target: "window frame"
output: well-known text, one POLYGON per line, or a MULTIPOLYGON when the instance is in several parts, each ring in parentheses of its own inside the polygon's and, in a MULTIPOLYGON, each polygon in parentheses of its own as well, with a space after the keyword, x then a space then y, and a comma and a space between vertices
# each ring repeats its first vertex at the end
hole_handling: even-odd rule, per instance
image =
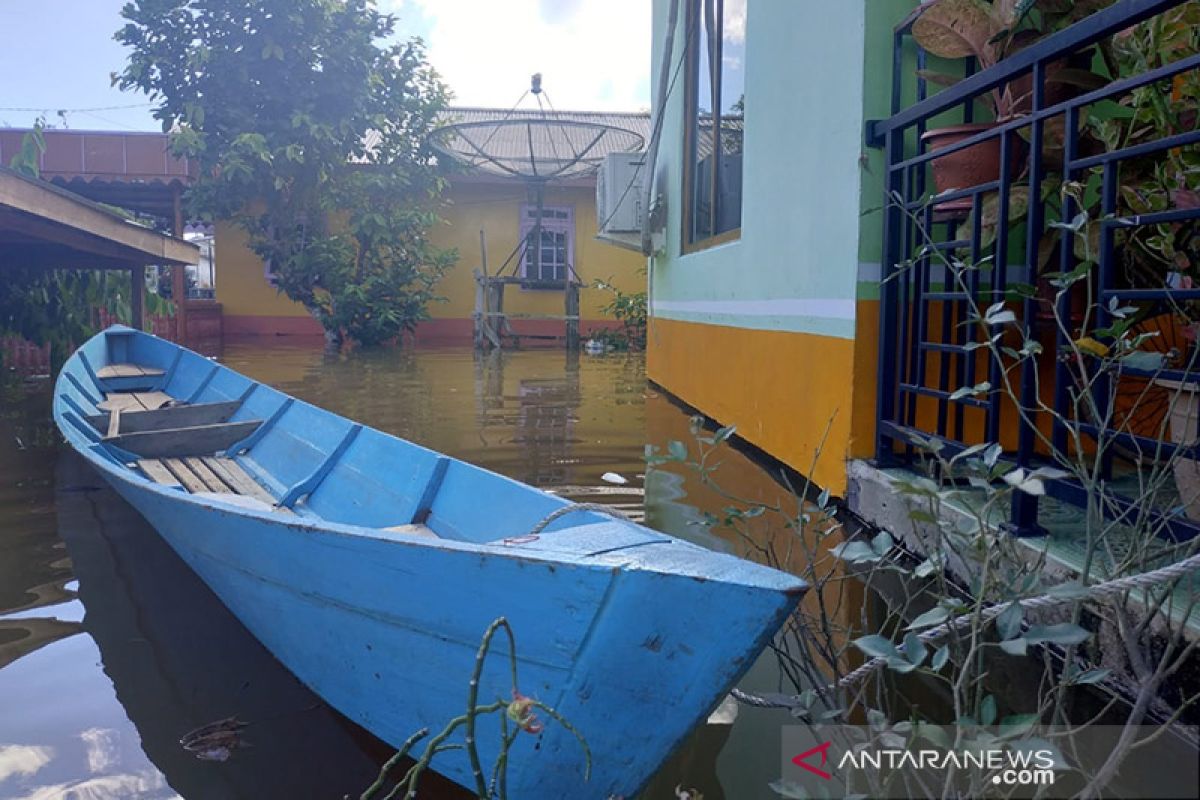
MULTIPOLYGON (((536 290, 557 290, 563 288, 566 282, 572 280, 575 271, 575 209, 573 205, 542 205, 542 229, 565 234, 566 240, 565 249, 564 276, 562 280, 530 276, 529 269, 531 265, 530 250, 528 245, 521 257, 520 268, 523 289, 536 290), (566 217, 546 219, 545 212, 564 212, 566 217)), ((531 212, 535 212, 537 207, 536 203, 521 203, 520 208, 519 233, 519 242, 525 241, 533 231, 536 221, 531 212)))
MULTIPOLYGON (((717 39, 717 54, 710 64, 723 64, 724 0, 686 0, 686 11, 684 18, 687 54, 684 92, 683 141, 681 254, 687 255, 741 239, 741 226, 702 238, 693 239, 694 185, 699 127, 699 89, 700 47, 702 3, 713 3, 714 18, 721 27, 717 39)), ((709 85, 714 88, 715 99, 713 105, 714 155, 719 154, 722 125, 720 68, 709 76, 709 85)), ((715 158, 709 182, 710 226, 715 229, 718 212, 716 201, 720 171, 720 158, 715 158)), ((743 110, 743 135, 745 114, 743 110)))

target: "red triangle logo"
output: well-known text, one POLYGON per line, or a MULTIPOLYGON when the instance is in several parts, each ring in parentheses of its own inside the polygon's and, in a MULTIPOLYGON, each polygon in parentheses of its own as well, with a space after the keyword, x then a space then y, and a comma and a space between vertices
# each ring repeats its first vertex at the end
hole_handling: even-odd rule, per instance
POLYGON ((820 753, 820 766, 823 767, 827 763, 828 757, 828 751, 831 746, 831 742, 827 741, 796 756, 792 759, 792 763, 826 780, 830 780, 832 778, 831 774, 818 767, 808 763, 808 759, 816 754, 820 753))

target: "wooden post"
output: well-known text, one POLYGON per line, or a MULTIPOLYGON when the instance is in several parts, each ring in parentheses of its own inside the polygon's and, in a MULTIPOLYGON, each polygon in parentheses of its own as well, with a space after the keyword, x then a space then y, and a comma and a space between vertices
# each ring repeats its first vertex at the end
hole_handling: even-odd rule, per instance
POLYGON ((489 317, 489 327, 493 344, 498 348, 502 348, 503 344, 502 334, 506 321, 503 315, 505 284, 502 280, 490 282, 489 288, 491 295, 488 305, 491 311, 495 312, 496 316, 489 317))
POLYGON ((138 330, 144 330, 144 307, 143 298, 145 290, 145 268, 141 265, 130 268, 131 293, 130 291, 131 326, 138 330))
POLYGON ((476 285, 475 292, 475 307, 473 316, 474 326, 474 347, 481 350, 484 346, 484 335, 483 326, 485 322, 484 315, 486 311, 485 293, 482 273, 478 270, 474 270, 474 277, 476 285))
POLYGON ((566 330, 566 346, 569 350, 579 348, 580 318, 580 303, 579 284, 569 276, 566 281, 565 300, 566 330))
MULTIPOLYGON (((186 267, 182 265, 174 265, 172 269, 173 286, 172 293, 175 306, 175 331, 177 344, 187 347, 186 296, 187 292, 186 283, 186 267)), ((173 206, 174 214, 172 234, 177 237, 183 237, 184 227, 180 186, 176 185, 173 189, 173 206)))

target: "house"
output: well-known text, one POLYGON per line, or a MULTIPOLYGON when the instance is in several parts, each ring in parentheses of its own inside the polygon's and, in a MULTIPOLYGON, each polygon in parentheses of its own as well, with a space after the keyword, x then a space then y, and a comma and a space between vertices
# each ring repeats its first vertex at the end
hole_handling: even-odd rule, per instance
MULTIPOLYGON (((958 733, 981 724, 958 711, 977 707, 990 726, 996 704, 1029 720, 1166 729, 1188 717, 1196 692, 1200 553, 1200 282, 1200 128, 1200 4, 1173 0, 1051 4, 980 0, 842 0, 817 4, 760 0, 654 0, 652 80, 656 136, 647 150, 649 315, 647 375, 658 386, 792 471, 788 488, 809 493, 799 510, 747 500, 728 509, 723 526, 742 533, 748 509, 771 518, 784 546, 746 548, 756 558, 803 552, 797 571, 815 587, 775 650, 794 696, 738 697, 754 704, 789 708, 783 731, 802 719, 871 717, 881 739, 903 726, 956 719, 958 733)), ((1157 754, 1139 764, 1108 742, 1096 748, 1105 764, 1147 785, 1165 762, 1157 754)), ((779 783, 803 797, 826 791, 801 754, 779 783)), ((701 473, 717 460, 703 442, 657 443, 666 461, 701 459, 701 473)), ((866 796, 887 792, 856 772, 845 783, 866 796)), ((804 734, 820 742, 833 727, 817 721, 804 734)), ((857 732, 836 747, 865 748, 857 732)))
MULTIPOLYGON (((468 171, 454 176, 447 191, 442 223, 431 234, 436 246, 457 249, 461 258, 435 289, 446 300, 430 305, 431 317, 415 333, 420 340, 471 341, 476 300, 474 270, 483 267, 481 244, 486 245, 488 270, 532 279, 509 288, 504 306, 514 332, 561 337, 565 325, 561 320, 535 318, 564 315, 562 287, 537 285, 536 277, 559 282, 569 268, 583 285, 580 300, 580 333, 617 325, 604 309, 612 294, 591 287, 599 280, 629 293, 645 289, 644 260, 638 253, 598 241, 595 174, 548 184, 543 207, 543 242, 552 241, 554 258, 539 263, 540 276, 530 275, 531 261, 518 245, 533 227, 536 205, 522 180, 468 171)), ((201 268, 190 268, 184 322, 191 344, 244 335, 322 335, 321 327, 304 308, 277 291, 261 259, 248 248, 245 233, 231 222, 195 223, 186 220, 182 199, 195 165, 170 155, 166 134, 51 129, 44 132, 47 149, 40 160, 44 179, 92 199, 158 218, 169 228, 201 246, 201 268)), ((644 141, 649 139, 648 113, 561 112, 562 120, 602 124, 633 131, 644 141)), ((541 113, 520 109, 455 108, 450 117, 457 121, 482 121, 541 113)), ((0 163, 18 152, 25 129, 0 129, 0 163)))
MULTIPOLYGON (((181 197, 194 176, 196 165, 169 152, 168 137, 160 133, 50 129, 42 131, 45 147, 38 161, 40 179, 91 201, 141 216, 177 237, 193 241, 198 230, 186 227, 181 197)), ((176 303, 174 319, 151 319, 156 331, 204 352, 218 352, 221 339, 221 307, 211 299, 211 273, 202 270, 205 250, 201 239, 201 262, 171 272, 174 281, 173 294, 187 297, 184 303, 176 303), (190 280, 184 280, 185 269, 190 280)), ((0 128, 0 164, 6 164, 21 151, 22 142, 30 129, 0 128)), ((146 269, 156 271, 169 263, 165 261, 146 269)))
MULTIPOLYGON (((430 306, 431 319, 421 323, 416 332, 417 340, 472 340, 477 289, 474 272, 484 266, 481 246, 486 248, 487 271, 531 279, 510 287, 503 303, 513 329, 524 334, 562 336, 565 324, 560 320, 522 318, 562 316, 565 310, 562 285, 537 285, 539 278, 548 282, 561 281, 571 270, 587 288, 600 280, 628 293, 644 290, 644 259, 638 254, 597 240, 596 177, 592 175, 550 183, 546 188, 543 212, 543 242, 554 241, 544 251, 554 256, 538 264, 539 275, 532 275, 533 261, 519 245, 531 230, 537 213, 534 197, 523 180, 470 170, 451 176, 441 223, 430 234, 435 246, 458 249, 459 260, 434 290, 446 300, 430 306)), ((303 307, 277 292, 260 259, 246 247, 245 235, 232 224, 218 223, 216 231, 217 268, 216 299, 222 306, 226 335, 265 334, 320 335, 323 330, 303 307)), ((649 114, 639 113, 560 112, 557 119, 608 125, 632 131, 649 140, 649 114)), ((612 296, 601 290, 586 288, 581 291, 580 333, 616 324, 604 308, 612 296)), ((455 121, 474 122, 542 116, 539 111, 458 107, 450 110, 447 117, 455 121)))
POLYGON ((725 1, 715 42, 722 48, 716 82, 708 78, 709 48, 700 46, 705 30, 698 1, 679 0, 671 53, 667 52, 669 10, 676 0, 655 0, 652 86, 662 92, 661 71, 681 72, 666 96, 654 96, 655 112, 663 115, 654 179, 666 219, 660 250, 650 259, 649 378, 720 424, 735 424, 740 437, 805 474, 837 496, 846 493, 846 459, 873 453, 879 266, 878 216, 864 213, 882 202, 878 157, 863 146, 864 121, 886 114, 891 27, 913 7, 902 0, 859 0, 822 4, 820 25, 814 23, 810 4, 725 1), (713 131, 719 131, 719 168, 713 169, 713 131))
MULTIPOLYGON (((1188 380, 1170 353, 1189 352, 1178 308, 1192 301, 1197 241, 1185 239, 1200 214, 1193 187, 1121 185, 1121 174, 1146 175, 1200 138, 1184 103, 1181 122, 1142 129, 1132 150, 1097 140, 1114 105, 1135 103, 1130 87, 1158 80, 1174 101, 1193 97, 1195 54, 1147 74, 1125 63, 1119 75, 1066 89, 1046 77, 1069 60, 1107 72, 1093 48, 1146 19, 1187 7, 1178 0, 1126 0, 1037 12, 1040 29, 998 58, 1007 30, 986 31, 972 60, 940 59, 918 47, 913 21, 931 6, 912 0, 854 0, 822 4, 818 21, 811 4, 721 0, 655 0, 653 8, 653 112, 662 132, 648 149, 654 185, 647 375, 669 393, 808 478, 881 526, 892 525, 881 468, 915 468, 932 442, 947 456, 984 443, 1000 443, 1006 462, 1028 470, 1090 450, 1104 451, 1106 475, 1133 482, 1140 463, 1119 453, 1175 452, 1163 433, 1169 399, 1158 375, 1124 366, 1118 377, 1084 382, 1113 416, 1082 431, 1086 444, 1071 445, 1079 415, 1079 370, 1056 356, 1080 337, 1100 336, 1117 311, 1156 327, 1136 345, 1159 341, 1172 381, 1188 380), (1088 268, 1092 294, 1104 302, 1085 316, 1083 286, 1057 301, 1053 274, 1088 268), (1120 244, 1157 231, 1174 231, 1173 264, 1154 262, 1153 248, 1132 249, 1120 244), (943 183, 954 161, 991 155, 991 174, 943 183), (926 79, 930 68, 967 77, 945 89, 926 79), (1058 187, 1039 202, 1029 202, 1029 183, 1058 187), (1141 391, 1153 400, 1130 412, 1126 396, 1141 391), (988 338, 1017 356, 999 354, 989 362, 988 338), (1141 279, 1124 267, 1132 258, 1141 264, 1141 279), (1115 436, 1115 448, 1095 443, 1115 436), (1147 208, 1128 207, 1141 196, 1147 208)), ((1039 497, 1020 494, 1012 504, 1010 526, 1026 535, 1040 531, 1039 497)), ((1056 502, 1084 506, 1092 489, 1066 479, 1047 482, 1045 490, 1056 502)), ((1159 506, 1155 524, 1182 538, 1200 532, 1192 517, 1159 506)), ((1114 496, 1109 514, 1133 507, 1130 499, 1114 496)))

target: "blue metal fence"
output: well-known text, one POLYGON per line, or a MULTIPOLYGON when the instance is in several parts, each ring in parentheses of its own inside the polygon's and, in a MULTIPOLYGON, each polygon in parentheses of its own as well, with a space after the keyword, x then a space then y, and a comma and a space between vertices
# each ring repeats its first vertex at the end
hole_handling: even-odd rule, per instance
MULTIPOLYGON (((1195 224, 1200 208, 1179 206, 1136 217, 1117 215, 1122 167, 1200 144, 1200 124, 1131 146, 1106 150, 1084 135, 1085 122, 1136 90, 1170 84, 1176 76, 1200 69, 1200 56, 1192 55, 1048 105, 1048 78, 1062 63, 1138 23, 1183 5, 1181 0, 1119 0, 1110 7, 1016 52, 992 67, 978 71, 968 59, 962 80, 933 94, 905 61, 910 53, 921 70, 928 58, 911 40, 912 17, 895 31, 892 117, 868 125, 868 143, 883 149, 887 163, 883 253, 884 277, 881 292, 877 458, 884 464, 909 463, 918 456, 912 442, 938 440, 950 453, 981 442, 1006 441, 1005 457, 1023 467, 1032 468, 1052 455, 1036 434, 1039 424, 1049 431, 1051 446, 1065 453, 1073 435, 1101 436, 1140 452, 1174 452, 1174 446, 1126 427, 1101 431, 1086 420, 1071 419, 1072 366, 1058 356, 1073 337, 1104 330, 1110 323, 1110 302, 1134 304, 1145 319, 1200 298, 1200 288, 1130 281, 1117 264, 1122 251, 1117 232, 1164 225, 1195 224), (1072 232, 1055 226, 1079 225, 1079 196, 1042 196, 1046 180, 1087 183, 1099 199, 1093 218, 1098 231, 1098 252, 1085 254, 1094 265, 1087 278, 1093 311, 1086 331, 1056 324, 1052 334, 1037 322, 1046 317, 1047 299, 1028 290, 1052 268, 1043 266, 1046 231, 1061 230, 1053 272, 1069 273, 1080 263, 1072 232), (1023 325, 1025 340, 1046 340, 1042 354, 1022 362, 1014 379, 1020 406, 1000 390, 1005 364, 980 355, 979 339, 1002 329, 970 323, 972 306, 984 308, 1005 300, 1023 325), (934 125, 974 122, 974 101, 994 89, 1012 88, 1015 81, 1029 82, 1029 99, 1022 113, 934 151, 921 138, 934 125), (935 162, 985 143, 1000 150, 998 175, 978 184, 932 196, 931 168, 935 162), (948 255, 976 264, 990 259, 989 270, 967 270, 965 280, 952 281, 942 258, 948 255), (992 390, 965 394, 959 388, 989 382, 992 390), (1028 207, 1013 208, 1023 186, 1028 207), (1054 408, 1054 415, 1038 410, 1039 398, 1054 408), (902 108, 906 92, 917 102, 902 108)), ((1039 531, 1037 497, 1020 493, 1013 503, 1012 528, 1021 535, 1039 531)), ((1163 515, 1161 529, 1173 539, 1195 536, 1200 527, 1177 513, 1163 515)), ((1081 504, 1088 499, 1081 483, 1054 480, 1046 489, 1064 500, 1081 504)), ((1088 385, 1099 405, 1109 404, 1114 392, 1104 379, 1088 385)), ((1063 292, 1056 300, 1059 319, 1072 320, 1071 297, 1063 292)), ((1178 380, 1200 378, 1186 369, 1155 372, 1154 377, 1178 380)), ((1128 507, 1129 501, 1116 493, 1105 502, 1112 514, 1128 507)), ((1101 452, 1105 474, 1112 474, 1112 450, 1101 452)), ((1120 374, 1137 377, 1139 371, 1130 367, 1120 374)))

